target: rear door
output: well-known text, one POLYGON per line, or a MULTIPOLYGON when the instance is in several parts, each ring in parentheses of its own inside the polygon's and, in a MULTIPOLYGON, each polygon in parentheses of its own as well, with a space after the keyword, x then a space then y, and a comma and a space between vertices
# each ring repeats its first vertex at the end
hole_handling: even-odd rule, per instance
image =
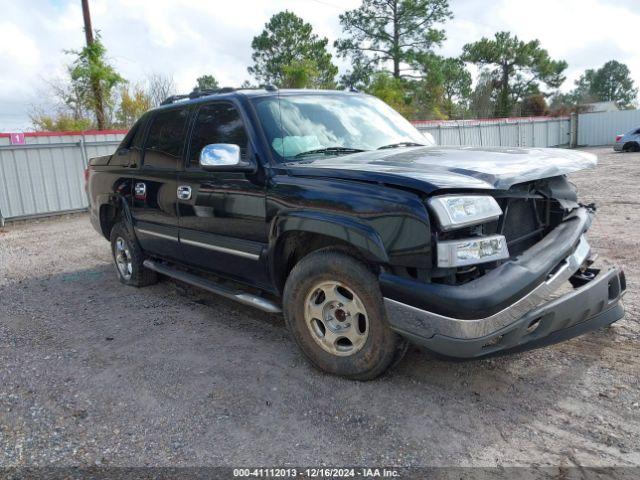
POLYGON ((263 175, 236 171, 205 172, 199 165, 199 155, 205 145, 217 143, 235 144, 239 146, 243 157, 257 163, 245 120, 239 107, 230 101, 218 101, 200 105, 195 113, 185 170, 179 174, 178 188, 189 192, 189 197, 178 201, 180 217, 180 238, 183 260, 192 265, 214 271, 256 286, 269 285, 261 254, 267 242, 265 184, 263 175))
POLYGON ((182 107, 154 112, 149 120, 142 158, 142 166, 134 172, 132 214, 136 233, 143 249, 150 253, 169 258, 180 259, 177 203, 177 174, 182 167, 189 114, 189 107, 182 107))

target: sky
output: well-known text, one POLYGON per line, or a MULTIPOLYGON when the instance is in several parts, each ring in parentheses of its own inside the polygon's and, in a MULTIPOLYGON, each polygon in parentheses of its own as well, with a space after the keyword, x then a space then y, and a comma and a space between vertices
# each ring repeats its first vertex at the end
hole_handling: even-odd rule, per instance
MULTIPOLYGON (((273 14, 285 9, 291 10, 313 25, 316 33, 329 39, 331 45, 341 34, 338 15, 359 5, 360 0, 155 0, 90 0, 93 26, 100 31, 111 62, 122 76, 134 83, 153 73, 172 74, 180 92, 189 93, 199 75, 214 74, 222 86, 237 86, 250 77, 246 69, 251 63, 251 41, 273 14)), ((525 41, 538 38, 553 58, 566 60, 569 64, 564 90, 572 89, 573 82, 586 68, 597 68, 608 60, 615 59, 628 65, 636 84, 640 86, 640 49, 637 44, 640 25, 640 10, 634 0, 449 0, 455 18, 443 24, 448 38, 437 52, 448 57, 460 55, 463 45, 502 30, 511 31, 525 41)), ((29 112, 35 106, 48 103, 46 82, 65 76, 65 66, 72 58, 63 51, 82 48, 84 41, 81 0, 0 0, 0 132, 30 130, 29 112)), ((347 62, 336 60, 342 72, 348 68, 347 62)))

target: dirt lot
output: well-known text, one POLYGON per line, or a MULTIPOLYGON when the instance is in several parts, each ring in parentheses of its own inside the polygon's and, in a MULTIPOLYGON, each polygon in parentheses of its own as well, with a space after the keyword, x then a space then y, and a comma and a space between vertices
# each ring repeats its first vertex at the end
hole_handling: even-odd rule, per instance
POLYGON ((552 347, 514 356, 469 362, 444 361, 413 347, 403 362, 385 377, 366 383, 351 382, 319 373, 307 364, 288 337, 283 320, 168 281, 143 289, 126 288, 115 279, 107 242, 92 230, 85 215, 8 225, 0 235, 0 465, 317 465, 427 465, 431 466, 556 465, 640 465, 640 325, 640 213, 640 154, 615 154, 608 149, 594 149, 601 159, 597 170, 573 176, 584 202, 596 201, 600 208, 589 238, 603 261, 624 264, 630 288, 626 297, 627 317, 614 326, 552 347))

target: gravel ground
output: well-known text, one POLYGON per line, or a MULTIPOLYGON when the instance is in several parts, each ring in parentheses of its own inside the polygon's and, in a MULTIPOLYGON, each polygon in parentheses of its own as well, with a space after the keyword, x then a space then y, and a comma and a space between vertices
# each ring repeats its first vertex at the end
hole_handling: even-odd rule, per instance
POLYGON ((0 234, 0 465, 111 465, 115 466, 272 465, 414 465, 439 466, 550 465, 623 466, 640 465, 639 325, 640 245, 639 186, 640 154, 615 154, 606 148, 593 150, 601 159, 597 170, 572 176, 585 202, 597 201, 600 210, 589 239, 603 261, 624 264, 630 288, 626 297, 627 317, 612 327, 548 348, 501 358, 467 362, 445 361, 413 347, 399 366, 377 381, 359 383, 328 376, 309 367, 288 337, 283 320, 168 281, 141 290, 124 286, 116 280, 107 242, 91 229, 86 214, 8 225, 0 234))

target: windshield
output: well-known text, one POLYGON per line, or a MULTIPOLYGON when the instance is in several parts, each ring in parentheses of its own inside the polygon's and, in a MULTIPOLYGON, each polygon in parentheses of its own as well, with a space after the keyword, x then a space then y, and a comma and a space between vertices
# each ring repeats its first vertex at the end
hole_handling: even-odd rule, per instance
POLYGON ((422 145, 434 145, 431 135, 424 136, 403 117, 379 99, 364 95, 335 93, 337 94, 312 94, 286 95, 253 99, 254 104, 272 150, 276 159, 282 162, 299 161, 303 158, 328 155, 335 156, 382 148, 422 145))

